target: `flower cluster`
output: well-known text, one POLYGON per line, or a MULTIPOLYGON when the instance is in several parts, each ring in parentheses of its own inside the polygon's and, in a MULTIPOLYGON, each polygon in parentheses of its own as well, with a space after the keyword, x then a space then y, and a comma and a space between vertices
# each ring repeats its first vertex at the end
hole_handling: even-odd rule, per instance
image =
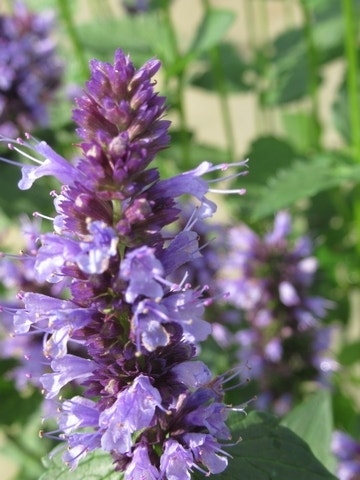
MULTIPOLYGON (((52 284, 38 281, 36 271, 34 267, 36 254, 40 245, 39 240, 41 233, 41 219, 37 217, 31 220, 25 215, 20 217, 20 230, 22 242, 20 254, 16 255, 2 253, 0 259, 0 280, 5 292, 2 302, 0 317, 0 357, 16 359, 17 365, 8 372, 8 377, 13 379, 18 390, 23 391, 30 385, 41 388, 39 378, 47 369, 47 362, 43 352, 43 334, 33 329, 31 335, 18 336, 12 335, 13 329, 13 315, 16 310, 21 307, 21 303, 16 297, 19 290, 37 292, 57 296, 62 296, 63 283, 52 284)), ((6 237, 9 233, 6 229, 1 236, 6 237)))
POLYGON ((55 92, 59 85, 62 72, 62 65, 55 53, 55 44, 50 36, 53 25, 53 15, 43 13, 39 14, 31 12, 21 3, 16 2, 13 13, 0 15, 0 134, 7 136, 17 136, 19 132, 30 131, 37 127, 47 126, 48 121, 47 104, 53 97, 55 92))
POLYGON ((332 451, 337 460, 337 473, 339 480, 357 480, 360 476, 360 442, 355 440, 349 435, 343 432, 337 431, 333 432, 332 445, 332 451))
POLYGON ((94 449, 101 448, 112 455, 116 469, 125 472, 125 480, 170 478, 189 479, 192 469, 214 473, 223 471, 227 464, 227 455, 219 442, 231 438, 225 422, 229 408, 223 402, 223 386, 228 376, 213 379, 205 363, 195 359, 198 344, 210 334, 212 327, 202 318, 206 306, 211 300, 202 295, 206 287, 191 287, 185 277, 175 284, 171 279, 176 270, 199 256, 197 234, 191 229, 197 220, 210 216, 217 207, 205 197, 210 188, 203 176, 210 171, 227 168, 226 164, 215 167, 205 161, 196 169, 162 180, 156 168, 147 168, 157 153, 169 144, 168 121, 164 120, 165 99, 154 92, 153 77, 161 66, 157 60, 151 60, 137 70, 123 51, 117 50, 113 64, 93 60, 90 64, 91 76, 84 95, 78 98, 73 117, 78 126, 81 155, 77 164, 71 164, 45 144, 30 138, 10 142, 10 148, 26 154, 35 163, 22 166, 21 190, 30 188, 36 179, 45 175, 53 175, 62 185, 60 193, 53 192, 56 215, 53 220, 54 232, 40 235, 41 245, 34 258, 37 282, 65 283, 69 292, 64 298, 31 291, 19 292, 23 307, 14 314, 15 333, 25 336, 34 329, 44 335, 44 350, 51 372, 43 374, 40 379, 47 398, 56 400, 69 383, 76 381, 83 389, 83 393, 62 401, 59 408, 60 437, 66 440, 68 446, 63 459, 74 469, 81 458, 94 449), (164 228, 175 222, 181 213, 177 198, 185 194, 195 197, 198 205, 183 230, 172 236, 164 235, 164 228))
POLYGON ((7 294, 6 298, 2 301, 0 329, 0 354, 2 358, 15 358, 19 364, 8 373, 9 377, 14 379, 16 387, 21 391, 34 381, 36 386, 40 388, 39 379, 40 375, 44 372, 44 364, 45 358, 42 352, 42 335, 16 336, 11 335, 13 328, 13 323, 12 319, 14 311, 21 307, 20 303, 15 297, 18 290, 37 289, 40 291, 42 286, 37 285, 35 278, 34 265, 34 259, 33 255, 37 248, 36 240, 40 234, 40 226, 39 219, 32 223, 26 216, 20 219, 21 225, 21 233, 25 243, 24 248, 21 254, 17 256, 7 256, 4 253, 0 259, 0 276, 1 282, 5 289, 7 294))
MULTIPOLYGON (((302 237, 294 244, 290 241, 291 221, 288 212, 279 212, 276 217, 273 230, 261 238, 246 225, 231 227, 223 232, 223 241, 226 252, 218 273, 218 289, 227 294, 227 302, 233 309, 226 313, 228 320, 236 330, 234 334, 228 337, 228 341, 235 341, 239 346, 239 361, 249 364, 251 376, 259 382, 259 405, 263 408, 272 408, 279 414, 285 414, 304 382, 325 381, 328 372, 334 367, 333 362, 324 354, 330 343, 330 329, 319 323, 332 303, 322 298, 311 296, 310 292, 317 267, 317 261, 311 254, 311 243, 307 237, 302 237)), ((227 336, 222 333, 222 340, 227 336)))

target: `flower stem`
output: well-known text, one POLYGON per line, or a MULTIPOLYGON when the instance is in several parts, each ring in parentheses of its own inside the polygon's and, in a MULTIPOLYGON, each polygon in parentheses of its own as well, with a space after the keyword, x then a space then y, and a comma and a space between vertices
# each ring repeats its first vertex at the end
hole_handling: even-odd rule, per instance
POLYGON ((78 34, 75 23, 71 12, 71 8, 69 4, 69 0, 57 0, 58 8, 61 17, 63 21, 74 50, 79 64, 82 77, 86 80, 89 74, 88 63, 86 56, 84 53, 84 49, 78 34))
MULTIPOLYGON (((256 9, 254 0, 245 0, 244 5, 244 13, 245 19, 248 48, 249 52, 251 52, 252 58, 253 62, 256 58, 258 46, 257 31, 258 30, 256 9)), ((264 125, 262 112, 260 108, 260 102, 261 88, 260 83, 261 79, 259 74, 256 74, 256 77, 254 81, 253 91, 256 96, 255 121, 255 129, 258 134, 262 133, 264 125)))
MULTIPOLYGON (((351 143, 350 147, 353 158, 355 162, 360 162, 360 118, 359 103, 358 80, 358 74, 357 45, 356 39, 357 35, 355 24, 357 17, 357 13, 355 10, 353 0, 342 0, 342 6, 345 26, 345 52, 347 63, 347 88, 348 100, 349 118, 351 137, 351 143)), ((357 191, 354 195, 355 200, 354 203, 354 226, 357 233, 360 232, 360 201, 358 200, 360 187, 358 185, 357 191)), ((360 245, 357 241, 357 250, 360 255, 360 245)))
MULTIPOLYGON (((230 163, 234 161, 235 157, 235 144, 234 133, 229 104, 228 91, 225 77, 221 62, 221 53, 219 47, 215 46, 210 51, 210 57, 217 90, 220 102, 220 107, 222 116, 224 132, 227 146, 227 156, 230 163)), ((205 15, 209 13, 211 9, 210 0, 202 0, 205 15)))
MULTIPOLYGON (((190 146, 185 107, 185 71, 181 68, 176 75, 175 106, 178 114, 180 135, 184 162, 184 166, 188 167, 191 166, 190 150, 190 146)), ((167 26, 169 34, 169 40, 171 43, 172 49, 177 60, 181 60, 181 53, 179 49, 175 27, 171 15, 170 6, 171 2, 163 2, 164 7, 162 9, 164 21, 167 26)))
POLYGON ((353 0, 342 0, 343 12, 345 24, 345 51, 347 62, 347 82, 348 100, 349 112, 350 128, 352 140, 352 152, 356 161, 360 163, 360 116, 359 103, 358 80, 358 67, 356 33, 355 22, 357 18, 357 13, 354 7, 353 0))
POLYGON ((309 124, 308 133, 312 138, 312 144, 315 149, 320 148, 320 137, 321 133, 319 113, 318 82, 318 56, 313 34, 313 16, 307 0, 300 0, 300 5, 302 10, 304 23, 304 33, 307 46, 307 50, 309 69, 309 93, 311 101, 311 115, 314 123, 309 124))

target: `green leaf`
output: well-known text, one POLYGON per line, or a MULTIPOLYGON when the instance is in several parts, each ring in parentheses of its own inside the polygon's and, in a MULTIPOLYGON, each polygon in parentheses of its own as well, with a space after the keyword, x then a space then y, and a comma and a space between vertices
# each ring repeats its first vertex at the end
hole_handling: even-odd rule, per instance
POLYGON ((289 167, 293 161, 297 158, 297 153, 293 148, 291 144, 282 139, 270 136, 262 136, 264 137, 259 137, 251 144, 250 149, 246 154, 244 158, 249 158, 249 175, 244 179, 246 184, 257 184, 264 185, 275 172, 283 168, 289 167))
POLYGON ((207 51, 211 48, 219 44, 222 39, 237 16, 234 12, 235 11, 211 8, 205 15, 198 29, 188 52, 188 53, 192 58, 198 56, 207 51))
MULTIPOLYGON (((229 92, 241 92, 248 91, 252 88, 247 80, 246 82, 245 76, 248 70, 248 65, 235 46, 229 43, 222 43, 218 45, 219 53, 219 61, 227 90, 229 92)), ((213 91, 217 89, 217 80, 216 82, 217 73, 214 69, 208 54, 206 54, 201 59, 204 64, 202 73, 195 73, 191 80, 192 85, 208 90, 213 91)))
MULTIPOLYGON (((270 106, 281 105, 299 100, 308 94, 310 87, 310 81, 309 62, 304 50, 294 51, 291 55, 283 58, 277 62, 272 63, 269 75, 269 87, 262 94, 260 98, 261 102, 264 106, 270 106)), ((318 83, 320 83, 320 77, 318 77, 318 83)))
POLYGON ((115 49, 120 48, 130 54, 134 63, 139 66, 153 56, 157 56, 169 63, 175 61, 175 53, 172 48, 172 44, 168 39, 168 34, 165 23, 161 22, 158 15, 154 14, 146 14, 148 15, 128 16, 122 18, 102 19, 78 26, 78 31, 82 44, 94 54, 97 59, 108 61, 112 61, 115 49))
MULTIPOLYGON (((228 468, 221 474, 215 477, 220 480, 232 480, 241 478, 247 480, 330 480, 335 478, 314 456, 306 443, 289 429, 279 424, 276 418, 267 414, 259 412, 251 412, 245 419, 241 421, 233 438, 241 438, 240 443, 228 450, 233 458, 229 460, 228 468)), ((193 478, 199 480, 204 477, 196 473, 193 478)))
POLYGON ((288 168, 278 170, 274 176, 270 178, 267 185, 258 192, 259 197, 254 209, 253 215, 256 220, 272 214, 283 208, 287 208, 294 204, 298 201, 312 196, 320 192, 336 185, 340 185, 344 182, 357 178, 360 172, 359 167, 350 167, 346 165, 341 165, 338 158, 329 154, 319 154, 311 159, 302 159, 295 162, 288 168))
POLYGON ((349 366, 354 364, 360 361, 360 341, 354 341, 354 342, 343 345, 338 355, 338 360, 341 364, 345 366, 349 366))
MULTIPOLYGON (((352 141, 352 135, 350 123, 350 117, 351 113, 349 110, 350 107, 349 102, 349 94, 348 90, 347 77, 348 73, 349 72, 345 71, 341 82, 333 103, 332 108, 333 122, 337 130, 346 142, 351 143, 352 141)), ((357 80, 357 88, 359 91, 360 85, 360 76, 358 73, 357 80)), ((357 107, 359 110, 360 106, 360 102, 358 97, 357 107)), ((357 61, 359 64, 360 60, 360 55, 359 53, 357 61)))
POLYGON ((113 460, 110 454, 106 452, 97 450, 97 451, 89 453, 84 460, 80 461, 79 466, 74 471, 70 471, 68 466, 65 465, 61 457, 63 452, 56 453, 51 459, 52 460, 45 459, 47 470, 40 478, 39 480, 115 480, 120 480, 124 477, 122 473, 114 471, 114 467, 113 460))
POLYGON ((344 387, 342 379, 342 372, 336 379, 339 387, 335 387, 332 398, 333 402, 334 420, 334 424, 342 430, 347 432, 355 438, 358 437, 360 430, 360 414, 358 410, 358 400, 350 397, 349 392, 343 392, 344 387))
POLYGON ((303 439, 310 447, 316 458, 332 472, 334 468, 335 462, 330 450, 333 427, 333 421, 331 399, 329 392, 324 390, 320 390, 304 402, 296 407, 282 420, 281 424, 289 428, 303 439))
MULTIPOLYGON (((263 93, 262 100, 265 105, 277 105, 299 100, 310 94, 310 69, 315 67, 310 62, 310 54, 305 31, 302 27, 286 30, 276 37, 273 43, 273 53, 264 64, 262 51, 258 52, 257 59, 254 66, 260 77, 264 77, 263 66, 269 70, 269 86, 263 93)), ((311 20, 310 31, 316 54, 316 69, 320 69, 325 64, 343 55, 344 47, 344 21, 339 0, 324 0, 316 1, 308 0, 308 6, 311 10, 311 20)), ((321 81, 321 75, 317 75, 319 85, 321 81)))
MULTIPOLYGON (((38 480, 40 476, 44 471, 41 459, 51 448, 54 444, 48 438, 39 438, 39 430, 43 425, 41 422, 42 411, 33 409, 30 416, 29 414, 16 425, 12 425, 11 428, 3 428, 2 432, 0 453, 11 461, 17 468, 16 477, 12 480, 38 480)), ((21 407, 14 398, 13 406, 13 410, 19 410, 21 407), (15 404, 17 408, 14 408, 15 404)))
POLYGON ((285 110, 281 112, 282 118, 282 124, 284 128, 286 137, 289 142, 296 147, 297 151, 306 152, 310 150, 314 144, 314 136, 318 129, 318 126, 312 113, 299 111, 295 112, 290 112, 285 110))
POLYGON ((15 366, 16 362, 12 360, 0 360, 0 392, 1 398, 0 421, 0 425, 11 425, 15 423, 23 424, 27 421, 29 416, 38 408, 43 398, 41 394, 38 390, 30 388, 20 394, 13 381, 8 378, 8 375, 15 366), (17 408, 13 408, 15 404, 17 408))

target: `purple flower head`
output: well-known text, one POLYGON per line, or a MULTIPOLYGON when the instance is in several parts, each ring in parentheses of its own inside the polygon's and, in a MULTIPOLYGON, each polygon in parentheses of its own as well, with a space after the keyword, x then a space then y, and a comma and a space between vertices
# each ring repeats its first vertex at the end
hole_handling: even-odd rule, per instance
POLYGON ((0 14, 0 135, 15 137, 21 132, 30 131, 37 127, 43 127, 47 125, 48 119, 47 105, 54 95, 59 85, 63 68, 55 51, 56 46, 50 34, 53 28, 53 16, 50 12, 41 14, 32 12, 25 7, 21 2, 14 2, 14 8, 11 14, 0 14))
POLYGON ((165 99, 154 92, 152 78, 159 69, 161 63, 157 60, 150 60, 137 71, 129 58, 119 49, 115 54, 113 65, 95 60, 90 62, 91 78, 87 84, 85 95, 77 99, 77 107, 73 113, 73 118, 78 125, 78 135, 87 143, 98 145, 114 159, 113 172, 115 178, 120 174, 119 181, 123 178, 121 172, 126 164, 126 176, 134 175, 142 170, 154 157, 157 152, 167 146, 169 141, 168 133, 169 121, 161 119, 165 109, 165 99))
POLYGON ((317 266, 316 260, 311 254, 311 245, 308 238, 303 237, 296 241, 291 240, 291 219, 287 212, 279 212, 276 217, 273 229, 262 238, 245 225, 234 226, 224 232, 225 242, 222 250, 218 251, 220 268, 217 274, 219 291, 223 293, 230 308, 238 310, 238 321, 229 325, 230 330, 238 327, 239 331, 233 338, 240 345, 239 358, 242 363, 248 363, 251 367, 250 375, 257 380, 264 395, 260 402, 266 398, 270 407, 284 414, 282 398, 287 398, 299 391, 298 378, 300 382, 318 381, 323 382, 325 375, 331 371, 325 353, 329 346, 330 338, 327 329, 320 324, 332 302, 311 295, 317 266), (327 340, 320 345, 318 339, 323 335, 327 340))
MULTIPOLYGON (((34 179, 51 174, 62 184, 58 193, 53 193, 56 216, 53 221, 53 232, 41 234, 34 262, 37 280, 56 285, 63 282, 68 287, 65 299, 37 292, 20 292, 19 299, 23 305, 13 317, 16 333, 26 335, 35 329, 44 336, 43 350, 51 371, 42 375, 41 380, 46 398, 59 398, 59 424, 62 430, 60 438, 67 442, 68 449, 62 458, 72 469, 90 451, 100 447, 111 455, 116 469, 124 472, 125 478, 135 478, 146 470, 148 477, 160 479, 176 475, 179 480, 186 480, 194 468, 204 472, 220 472, 227 464, 219 441, 229 438, 229 431, 225 423, 228 409, 225 405, 221 378, 213 380, 206 365, 194 359, 198 351, 198 344, 210 334, 212 328, 204 319, 204 312, 211 299, 205 295, 206 287, 192 287, 183 276, 176 284, 172 279, 180 267, 200 257, 197 238, 192 226, 212 215, 217 206, 206 198, 209 192, 225 192, 212 189, 205 175, 214 171, 227 169, 229 165, 214 166, 207 162, 192 170, 168 179, 161 179, 158 170, 149 166, 157 152, 167 146, 169 122, 162 119, 165 109, 165 99, 155 94, 153 77, 161 66, 157 60, 151 60, 137 70, 123 51, 117 50, 113 65, 95 60, 90 63, 91 76, 83 96, 78 99, 73 115, 82 139, 80 160, 75 164, 68 163, 43 142, 15 140, 9 143, 35 165, 23 168, 22 187, 31 186, 34 179), (173 224, 183 212, 178 197, 189 196, 197 201, 195 212, 182 231, 176 233, 173 224), (71 399, 71 386, 75 381, 78 388, 77 395, 71 399), (65 388, 67 400, 61 400, 65 388)), ((244 166, 243 161, 233 166, 244 166)))

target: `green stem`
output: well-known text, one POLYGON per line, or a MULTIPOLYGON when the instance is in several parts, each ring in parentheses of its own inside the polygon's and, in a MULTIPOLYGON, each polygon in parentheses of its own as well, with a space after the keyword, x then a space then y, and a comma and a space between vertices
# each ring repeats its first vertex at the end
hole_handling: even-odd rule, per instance
MULTIPOLYGON (((175 106, 178 114, 180 135, 185 167, 191 166, 190 144, 187 126, 187 122, 185 108, 185 73, 182 68, 177 74, 175 95, 176 99, 175 106)), ((176 32, 176 29, 171 16, 170 6, 171 2, 166 1, 162 10, 165 24, 167 25, 169 34, 169 39, 171 43, 172 49, 177 59, 181 59, 181 53, 179 49, 176 32)))
POLYGON ((80 68, 80 70, 84 79, 87 79, 89 75, 88 61, 84 53, 84 50, 74 22, 72 17, 71 8, 69 4, 69 0, 57 0, 58 8, 68 34, 68 38, 69 38, 73 46, 80 68))
POLYGON ((358 46, 356 40, 357 34, 355 26, 355 21, 357 21, 357 13, 354 7, 353 0, 342 0, 343 12, 345 23, 345 51, 347 62, 347 80, 348 102, 350 127, 352 142, 352 148, 354 159, 358 162, 360 162, 360 116, 359 103, 358 80, 358 65, 357 52, 358 46))
MULTIPOLYGON (((229 104, 229 99, 225 76, 222 66, 220 48, 216 46, 210 50, 210 57, 217 90, 220 102, 220 107, 222 116, 224 132, 227 146, 227 156, 230 163, 234 161, 235 157, 235 140, 233 126, 229 104)), ((211 9, 211 5, 209 0, 203 0, 203 7, 206 15, 211 9)))
MULTIPOLYGON (((254 0, 245 0, 244 5, 244 12, 248 45, 248 49, 252 56, 254 61, 258 45, 257 44, 257 28, 256 19, 257 17, 255 9, 255 4, 254 0)), ((263 120, 259 106, 259 101, 261 90, 260 88, 259 73, 256 73, 256 78, 254 82, 254 87, 253 89, 256 96, 257 101, 255 113, 255 128, 257 133, 261 133, 263 125, 263 120)))
MULTIPOLYGON (((357 19, 357 14, 352 0, 342 0, 343 13, 345 24, 345 53, 347 61, 347 85, 348 101, 349 117, 351 136, 351 151, 355 162, 360 162, 360 123, 359 100, 358 83, 357 34, 355 23, 357 19)), ((360 231, 360 200, 354 200, 354 225, 357 235, 360 231)), ((358 185, 357 190, 357 194, 354 194, 354 198, 358 199, 360 187, 358 185)), ((360 245, 357 241, 357 250, 360 255, 360 245)))
MULTIPOLYGON (((263 76, 265 79, 270 76, 268 73, 271 67, 270 60, 269 60, 273 46, 270 31, 269 11, 268 6, 268 0, 262 0, 262 4, 260 6, 260 13, 259 18, 260 22, 259 26, 262 33, 262 37, 260 40, 262 47, 263 56, 262 54, 262 66, 263 76)), ((264 106, 263 109, 265 128, 267 132, 274 132, 276 125, 276 118, 275 111, 274 107, 268 106, 264 106)), ((275 88, 274 84, 269 86, 265 84, 265 88, 275 88)))
POLYGON ((320 146, 320 136, 321 132, 320 130, 319 101, 318 78, 318 70, 319 68, 318 55, 313 35, 313 15, 308 5, 308 0, 300 0, 300 5, 302 9, 304 24, 304 30, 307 49, 309 68, 309 93, 311 101, 311 114, 315 124, 315 130, 313 127, 313 123, 309 124, 308 134, 313 140, 313 145, 317 150, 320 146))

